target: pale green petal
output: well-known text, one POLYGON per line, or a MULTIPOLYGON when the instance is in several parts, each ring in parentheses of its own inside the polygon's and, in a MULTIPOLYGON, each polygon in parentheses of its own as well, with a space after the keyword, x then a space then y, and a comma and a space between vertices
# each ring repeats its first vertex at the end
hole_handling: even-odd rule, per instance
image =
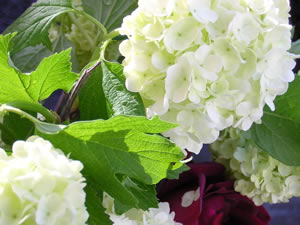
POLYGON ((195 56, 198 61, 200 65, 204 65, 204 62, 209 55, 210 55, 213 50, 212 46, 208 45, 202 45, 196 50, 195 55, 195 56))
POLYGON ((246 0, 247 4, 251 7, 251 9, 260 14, 264 14, 265 13, 272 7, 273 1, 274 0, 246 0))
POLYGON ((238 52, 237 51, 228 40, 222 39, 218 39, 214 44, 214 49, 217 55, 221 56, 223 59, 224 65, 224 69, 230 71, 235 71, 239 68, 239 64, 242 63, 238 52))
POLYGON ((208 56, 207 56, 203 63, 204 69, 206 69, 206 70, 211 72, 218 73, 222 70, 223 65, 223 61, 222 57, 215 55, 210 55, 208 56))
POLYGON ((53 194, 46 197, 42 197, 38 205, 36 215, 36 223, 40 225, 47 224, 51 225, 55 225, 58 218, 63 216, 65 212, 66 208, 62 198, 58 195, 57 194, 53 194))
POLYGON ((131 42, 128 40, 126 40, 122 42, 121 43, 119 46, 119 48, 120 52, 123 56, 128 57, 131 55, 132 45, 131 47, 131 42))
POLYGON ((170 56, 166 55, 168 54, 163 54, 162 52, 158 51, 152 54, 152 63, 154 67, 161 71, 165 71, 171 62, 170 63, 170 59, 171 61, 170 56))
POLYGON ((164 31, 164 27, 160 22, 159 20, 155 20, 154 23, 150 24, 150 23, 145 26, 142 30, 142 33, 149 39, 156 40, 160 40, 162 37, 164 31))
POLYGON ((237 115, 241 116, 245 116, 249 115, 249 113, 252 107, 253 107, 251 102, 241 102, 237 107, 236 111, 237 115))
POLYGON ((170 100, 171 100, 176 103, 182 102, 186 99, 191 82, 191 70, 189 65, 188 64, 178 63, 168 68, 167 73, 167 75, 165 83, 166 93, 170 100))
POLYGON ((172 12, 174 8, 175 4, 175 1, 173 0, 163 0, 165 1, 157 0, 150 0, 152 1, 146 0, 139 0, 139 7, 144 11, 147 13, 160 17, 165 16, 169 16, 172 12))
POLYGON ((237 14, 232 21, 230 25, 234 35, 238 41, 243 41, 248 45, 249 45, 251 41, 256 39, 257 38, 259 34, 260 28, 259 24, 256 22, 254 16, 253 16, 250 14, 242 13, 244 14, 237 14))
POLYGON ((186 18, 179 21, 169 28, 166 32, 164 39, 164 43, 169 53, 170 52, 171 53, 175 51, 181 51, 192 46, 192 44, 195 40, 197 33, 201 31, 201 29, 197 23, 193 18, 186 18))
POLYGON ((218 18, 218 14, 214 11, 210 9, 211 5, 211 1, 209 0, 200 0, 202 1, 194 0, 187 0, 187 5, 190 11, 193 15, 195 19, 202 23, 206 23, 210 22, 214 23, 218 18))

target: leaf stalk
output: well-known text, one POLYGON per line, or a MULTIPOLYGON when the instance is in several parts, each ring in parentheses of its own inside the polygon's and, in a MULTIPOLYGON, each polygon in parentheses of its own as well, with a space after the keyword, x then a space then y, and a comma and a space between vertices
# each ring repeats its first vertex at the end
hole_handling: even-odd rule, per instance
POLYGON ((101 63, 101 60, 99 60, 91 67, 85 70, 84 71, 80 78, 78 80, 73 87, 69 95, 66 96, 66 100, 62 102, 62 104, 63 108, 60 110, 59 111, 58 109, 61 120, 63 121, 68 120, 71 109, 72 105, 73 105, 76 98, 81 89, 92 73, 101 63))

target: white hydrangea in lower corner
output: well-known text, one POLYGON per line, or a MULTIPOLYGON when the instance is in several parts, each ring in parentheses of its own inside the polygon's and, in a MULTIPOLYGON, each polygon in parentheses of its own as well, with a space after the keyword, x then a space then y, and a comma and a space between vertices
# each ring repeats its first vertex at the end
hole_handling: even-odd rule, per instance
POLYGON ((124 18, 120 33, 128 36, 128 40, 123 41, 120 47, 120 52, 126 58, 123 62, 127 88, 131 91, 140 93, 143 98, 147 111, 148 116, 158 115, 163 119, 180 125, 164 134, 172 140, 183 149, 198 153, 204 143, 211 143, 217 139, 221 130, 231 127, 237 127, 247 131, 253 123, 260 121, 263 114, 263 109, 266 104, 274 111, 274 106, 273 102, 276 96, 284 94, 287 90, 289 82, 293 81, 294 77, 292 70, 295 66, 294 55, 287 52, 291 45, 291 27, 288 22, 290 5, 288 0, 216 0, 138 0, 139 7, 130 15, 124 18))
POLYGON ((267 202, 272 203, 287 202, 291 197, 300 197, 300 167, 288 166, 275 159, 255 145, 254 141, 247 138, 246 135, 241 135, 240 130, 231 128, 225 131, 217 141, 211 145, 211 150, 214 159, 218 162, 223 164, 235 178, 235 190, 252 199, 257 206, 267 202))
POLYGON ((151 208, 146 211, 139 209, 131 209, 123 214, 121 215, 117 215, 114 208, 114 199, 104 192, 103 199, 103 205, 106 210, 105 212, 109 215, 110 219, 113 223, 113 225, 183 225, 174 221, 175 214, 174 212, 170 212, 170 208, 168 202, 163 202, 159 203, 159 208, 151 208))
POLYGON ((8 155, 4 150, 0 149, 0 225, 76 225, 85 225, 88 218, 88 213, 85 206, 85 199, 86 195, 83 189, 85 187, 84 178, 80 172, 83 168, 82 162, 69 159, 59 149, 55 149, 50 142, 36 136, 32 136, 26 141, 16 141, 12 147, 12 154, 8 155))

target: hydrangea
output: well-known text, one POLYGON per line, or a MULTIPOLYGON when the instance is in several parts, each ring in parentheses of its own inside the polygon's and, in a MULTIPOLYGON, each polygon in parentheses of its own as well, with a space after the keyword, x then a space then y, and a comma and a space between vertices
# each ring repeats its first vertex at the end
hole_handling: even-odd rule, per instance
MULTIPOLYGON (((67 14, 64 14, 55 19, 51 25, 49 31, 49 38, 53 44, 58 40, 59 36, 62 35, 62 30, 66 39, 70 41, 75 45, 76 55, 78 59, 80 66, 83 67, 88 63, 93 53, 100 41, 102 33, 98 28, 96 24, 95 24, 84 16, 72 12, 67 14)), ((82 11, 83 9, 82 0, 72 0, 72 6, 76 9, 82 11)))
POLYGON ((235 190, 253 199, 256 205, 260 205, 266 202, 272 203, 287 202, 291 197, 300 196, 300 167, 288 166, 275 159, 255 145, 254 141, 245 135, 241 135, 240 130, 231 128, 223 133, 219 140, 211 145, 211 150, 216 161, 222 163, 230 172, 236 180, 235 183, 235 190))
POLYGON ((174 221, 175 214, 174 212, 170 213, 170 208, 168 202, 159 203, 159 208, 151 208, 147 210, 149 211, 144 211, 140 209, 131 209, 123 214, 121 215, 116 215, 114 207, 114 199, 104 192, 103 199, 103 205, 106 210, 105 212, 109 215, 110 219, 113 223, 113 225, 183 225, 174 221))
POLYGON ((263 110, 265 103, 274 111, 273 101, 277 95, 281 95, 287 91, 288 85, 295 78, 292 70, 295 65, 294 56, 286 51, 291 47, 290 33, 291 27, 288 23, 290 5, 288 0, 148 0, 139 0, 139 6, 131 15, 124 18, 120 33, 128 36, 128 40, 123 41, 120 47, 120 52, 125 56, 124 67, 127 88, 134 92, 140 92, 147 108, 147 116, 159 115, 162 119, 179 124, 179 126, 164 134, 182 148, 186 148, 193 152, 198 153, 204 143, 211 143, 217 139, 221 130, 230 127, 237 127, 245 130, 249 129, 253 122, 259 121, 263 114, 263 110))
POLYGON ((20 224, 25 225, 84 225, 88 218, 88 214, 84 204, 86 195, 83 189, 85 186, 84 179, 80 172, 84 168, 81 162, 72 160, 66 157, 59 149, 55 149, 50 142, 36 136, 32 136, 26 141, 16 141, 12 147, 12 155, 7 155, 5 151, 0 148, 0 224, 5 225, 16 225, 20 224))

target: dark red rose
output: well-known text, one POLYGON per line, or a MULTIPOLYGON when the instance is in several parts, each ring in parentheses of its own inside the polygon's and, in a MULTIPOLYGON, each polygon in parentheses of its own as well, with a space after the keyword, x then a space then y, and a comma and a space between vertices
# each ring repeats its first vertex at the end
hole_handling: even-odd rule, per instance
POLYGON ((179 180, 163 180, 158 186, 158 196, 160 200, 169 202, 171 210, 175 212, 175 220, 185 225, 268 225, 270 220, 270 216, 263 206, 256 206, 253 201, 237 192, 234 191, 233 182, 224 180, 224 173, 225 169, 222 165, 215 163, 203 163, 201 164, 191 164, 188 166, 192 169, 181 174, 179 180), (185 207, 181 206, 184 202, 185 207))

